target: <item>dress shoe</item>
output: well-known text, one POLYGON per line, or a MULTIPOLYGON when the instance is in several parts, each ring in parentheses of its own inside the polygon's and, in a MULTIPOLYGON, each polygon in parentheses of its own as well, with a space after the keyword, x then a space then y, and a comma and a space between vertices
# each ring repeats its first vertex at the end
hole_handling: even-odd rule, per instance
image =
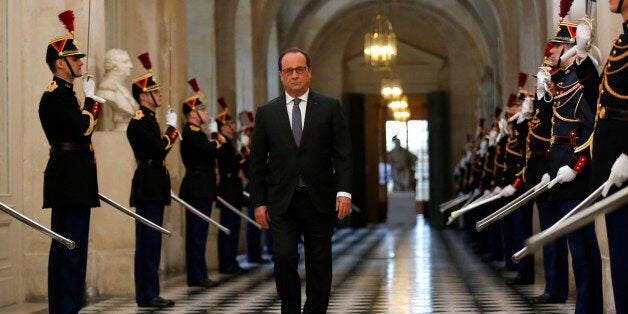
POLYGON ((139 307, 160 307, 158 308, 166 307, 170 307, 174 306, 175 302, 172 300, 165 299, 158 296, 149 301, 137 303, 139 307))
POLYGON ((188 286, 193 287, 198 287, 211 288, 216 286, 220 283, 206 278, 200 281, 189 284, 188 285, 188 286))
POLYGON ((242 268, 237 265, 224 269, 220 269, 219 272, 223 274, 227 274, 238 275, 243 274, 247 272, 247 270, 242 268))
POLYGON ((515 276, 515 277, 507 279, 506 279, 505 283, 509 285, 529 285, 534 283, 534 280, 526 280, 518 276, 515 276))
POLYGON ((543 294, 532 298, 529 301, 530 304, 547 304, 560 303, 564 303, 567 301, 564 299, 559 299, 559 298, 546 293, 543 294))

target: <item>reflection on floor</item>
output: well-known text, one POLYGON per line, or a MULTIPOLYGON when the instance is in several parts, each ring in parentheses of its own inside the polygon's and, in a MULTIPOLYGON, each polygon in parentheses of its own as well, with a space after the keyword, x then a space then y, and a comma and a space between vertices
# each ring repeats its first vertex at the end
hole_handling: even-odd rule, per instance
MULTIPOLYGON (((334 236, 334 277, 329 313, 540 313, 573 313, 575 305, 571 299, 565 304, 542 305, 530 306, 526 298, 542 293, 544 285, 542 278, 533 285, 511 287, 503 283, 505 278, 515 273, 500 273, 489 264, 484 263, 470 250, 462 239, 461 233, 455 230, 434 230, 419 216, 415 228, 389 230, 384 224, 360 229, 339 229, 334 236)), ((112 298, 86 307, 80 313, 280 313, 280 303, 276 296, 272 263, 254 267, 246 274, 235 277, 220 277, 221 285, 208 289, 187 287, 183 280, 162 288, 162 297, 176 300, 176 306, 166 309, 137 308, 132 296, 112 298)), ((304 279, 304 266, 301 260, 300 271, 304 279)), ((212 279, 220 278, 212 273, 212 279)))

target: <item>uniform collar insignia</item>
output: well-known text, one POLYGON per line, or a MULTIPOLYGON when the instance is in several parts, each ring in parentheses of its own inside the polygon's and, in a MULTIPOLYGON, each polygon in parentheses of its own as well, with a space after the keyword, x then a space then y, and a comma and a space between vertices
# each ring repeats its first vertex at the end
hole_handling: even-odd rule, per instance
POLYGON ((196 132, 197 132, 201 131, 201 127, 198 126, 190 123, 191 124, 188 124, 190 130, 196 132))

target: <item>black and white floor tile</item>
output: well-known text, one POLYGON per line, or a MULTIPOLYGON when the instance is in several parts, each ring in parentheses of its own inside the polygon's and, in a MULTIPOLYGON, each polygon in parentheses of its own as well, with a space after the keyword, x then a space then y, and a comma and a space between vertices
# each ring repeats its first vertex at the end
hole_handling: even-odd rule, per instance
MULTIPOLYGON (((542 292, 544 285, 542 278, 533 285, 512 287, 504 284, 504 279, 515 273, 499 273, 490 265, 482 262, 468 247, 457 230, 434 230, 419 216, 416 227, 404 229, 388 229, 384 224, 360 229, 339 229, 334 236, 334 277, 328 313, 573 313, 575 305, 572 298, 565 304, 531 306, 526 299, 542 292)), ((85 314, 106 313, 280 313, 280 302, 277 297, 273 277, 272 263, 254 266, 248 273, 235 277, 220 277, 221 285, 208 289, 187 287, 183 279, 170 281, 162 287, 162 296, 176 301, 175 307, 165 309, 137 308, 133 296, 113 298, 87 306, 80 312, 85 314)), ((300 271, 304 279, 304 266, 301 260, 300 271)))

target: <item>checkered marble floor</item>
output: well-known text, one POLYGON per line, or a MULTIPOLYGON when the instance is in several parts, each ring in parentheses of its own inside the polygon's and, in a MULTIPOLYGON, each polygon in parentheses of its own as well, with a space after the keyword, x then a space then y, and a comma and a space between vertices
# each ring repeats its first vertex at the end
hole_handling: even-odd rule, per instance
MULTIPOLYGON (((461 233, 455 230, 433 230, 420 216, 414 228, 389 229, 383 224, 360 229, 339 229, 334 236, 334 273, 331 299, 328 312, 348 314, 353 313, 573 313, 575 306, 571 297, 567 304, 531 306, 526 299, 542 292, 544 285, 542 278, 534 285, 512 287, 503 283, 505 278, 515 273, 499 273, 491 265, 483 263, 471 251, 462 239, 461 233)), ((162 297, 176 300, 176 306, 165 309, 138 308, 132 296, 111 298, 84 308, 81 312, 86 314, 97 313, 280 313, 280 302, 277 297, 273 277, 272 263, 254 266, 247 274, 234 277, 220 277, 221 285, 208 289, 187 287, 183 278, 162 287, 162 297)), ((304 266, 301 260, 300 273, 304 279, 304 266)), ((211 273, 212 278, 218 277, 211 273)))

